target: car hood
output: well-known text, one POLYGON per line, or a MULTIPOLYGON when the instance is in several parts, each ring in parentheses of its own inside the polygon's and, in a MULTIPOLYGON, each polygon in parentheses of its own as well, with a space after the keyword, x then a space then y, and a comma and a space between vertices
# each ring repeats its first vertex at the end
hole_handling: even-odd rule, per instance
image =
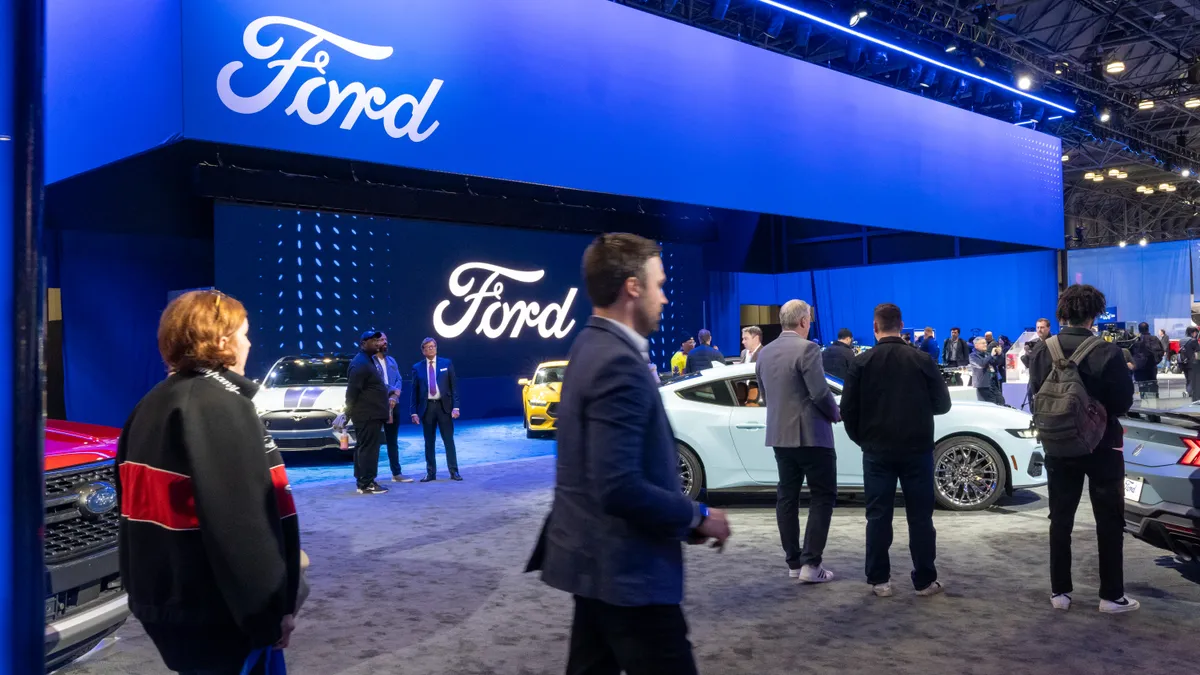
POLYGON ((341 411, 345 406, 346 385, 330 385, 326 386, 292 387, 262 387, 253 399, 258 412, 304 410, 317 409, 322 410, 341 411))
POLYGON ((117 452, 117 441, 121 430, 111 427, 47 419, 45 427, 44 467, 47 471, 74 467, 114 459, 117 452))
POLYGON ((531 385, 529 389, 529 394, 530 398, 536 398, 551 401, 556 401, 560 400, 561 388, 561 383, 554 383, 531 385))

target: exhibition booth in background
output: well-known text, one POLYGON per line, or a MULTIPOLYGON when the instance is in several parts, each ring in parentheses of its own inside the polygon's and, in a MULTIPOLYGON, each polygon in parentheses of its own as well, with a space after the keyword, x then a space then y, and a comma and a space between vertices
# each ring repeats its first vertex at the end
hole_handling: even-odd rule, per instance
POLYGON ((251 378, 285 354, 350 352, 361 329, 385 329, 401 364, 418 360, 420 339, 433 335, 458 368, 465 417, 515 414, 521 405, 516 381, 542 360, 563 357, 590 310, 578 271, 581 252, 598 231, 632 231, 662 242, 670 300, 650 355, 663 373, 682 336, 708 326, 726 354, 738 353, 742 306, 773 306, 797 296, 816 305, 820 339, 830 341, 843 326, 870 344, 871 309, 879 302, 897 302, 910 325, 935 327, 941 340, 952 326, 1017 333, 1053 310, 1064 234, 1059 139, 740 43, 604 0, 424 0, 352 4, 280 0, 69 3, 48 2, 46 268, 49 287, 61 289, 62 332, 63 393, 47 407, 71 420, 120 426, 137 400, 164 375, 154 339, 159 313, 174 290, 216 286, 244 301, 252 314, 251 378))

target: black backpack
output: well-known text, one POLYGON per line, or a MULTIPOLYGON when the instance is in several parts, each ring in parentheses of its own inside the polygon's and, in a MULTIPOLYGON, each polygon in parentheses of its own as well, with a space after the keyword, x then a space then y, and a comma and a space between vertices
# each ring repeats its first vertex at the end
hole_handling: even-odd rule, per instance
POLYGON ((1103 343, 1098 337, 1088 337, 1075 351, 1070 359, 1066 359, 1057 335, 1045 341, 1052 360, 1052 370, 1033 397, 1032 408, 1035 426, 1040 441, 1049 457, 1079 457, 1091 454, 1103 438, 1107 428, 1107 412, 1104 406, 1088 393, 1077 369, 1088 354, 1103 343))

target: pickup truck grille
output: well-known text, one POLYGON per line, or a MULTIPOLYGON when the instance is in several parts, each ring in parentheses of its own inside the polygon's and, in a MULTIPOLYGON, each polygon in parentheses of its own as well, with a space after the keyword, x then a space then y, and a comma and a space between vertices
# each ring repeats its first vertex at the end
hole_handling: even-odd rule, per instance
POLYGON ((115 509, 101 514, 91 514, 80 508, 80 498, 82 487, 99 483, 115 486, 115 466, 111 461, 102 463, 49 472, 45 476, 44 555, 46 565, 64 562, 116 544, 119 524, 119 510, 115 509))

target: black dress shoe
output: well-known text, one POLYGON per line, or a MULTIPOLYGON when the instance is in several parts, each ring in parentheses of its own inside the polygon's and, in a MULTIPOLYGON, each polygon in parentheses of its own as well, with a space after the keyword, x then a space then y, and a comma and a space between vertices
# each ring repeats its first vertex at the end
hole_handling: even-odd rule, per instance
POLYGON ((455 472, 450 474, 450 478, 455 481, 463 481, 462 477, 459 473, 455 472))
POLYGON ((436 479, 435 474, 428 474, 419 481, 423 483, 435 481, 436 479))

